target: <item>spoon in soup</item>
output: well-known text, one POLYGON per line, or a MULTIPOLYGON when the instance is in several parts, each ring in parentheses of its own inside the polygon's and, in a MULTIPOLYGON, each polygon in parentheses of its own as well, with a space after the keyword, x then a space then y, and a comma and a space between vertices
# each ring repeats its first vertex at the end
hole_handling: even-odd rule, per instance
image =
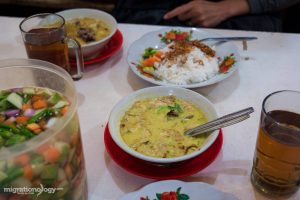
POLYGON ((189 129, 185 131, 185 135, 192 136, 197 136, 201 134, 209 132, 238 123, 247 119, 250 117, 250 113, 254 112, 253 106, 248 108, 244 109, 221 117, 209 122, 191 129, 189 129))

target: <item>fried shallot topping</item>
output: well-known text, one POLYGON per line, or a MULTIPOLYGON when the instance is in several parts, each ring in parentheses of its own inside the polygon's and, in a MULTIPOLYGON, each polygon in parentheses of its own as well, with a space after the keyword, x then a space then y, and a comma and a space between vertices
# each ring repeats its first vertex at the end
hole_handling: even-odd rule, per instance
POLYGON ((191 52, 193 48, 194 47, 198 48, 208 56, 213 57, 215 56, 215 51, 208 46, 198 40, 195 40, 191 41, 179 41, 175 42, 171 45, 168 47, 172 50, 168 51, 165 55, 165 58, 171 61, 172 61, 176 60, 178 56, 185 55, 191 52))
POLYGON ((192 51, 192 46, 188 43, 190 42, 182 41, 178 41, 168 47, 172 50, 170 51, 169 51, 165 54, 165 58, 169 60, 175 60, 178 56, 183 55, 190 53, 191 49, 192 51))
POLYGON ((192 40, 194 41, 190 41, 191 45, 196 47, 198 48, 207 55, 213 57, 215 56, 215 51, 208 46, 198 40, 192 40))

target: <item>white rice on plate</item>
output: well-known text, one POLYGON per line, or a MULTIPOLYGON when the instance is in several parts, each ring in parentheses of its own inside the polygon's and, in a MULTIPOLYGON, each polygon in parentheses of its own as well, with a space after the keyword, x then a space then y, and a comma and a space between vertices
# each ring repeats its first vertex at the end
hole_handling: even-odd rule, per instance
MULTIPOLYGON (((215 57, 210 56, 205 53, 199 48, 193 46, 191 51, 186 54, 182 54, 171 60, 166 58, 160 62, 156 62, 154 66, 156 69, 154 72, 154 76, 162 81, 167 83, 171 83, 181 85, 188 84, 197 83, 208 80, 217 74, 219 70, 219 66, 218 59, 214 56, 215 57)), ((170 48, 171 44, 164 48, 164 49, 159 50, 165 53, 172 51, 170 48)))

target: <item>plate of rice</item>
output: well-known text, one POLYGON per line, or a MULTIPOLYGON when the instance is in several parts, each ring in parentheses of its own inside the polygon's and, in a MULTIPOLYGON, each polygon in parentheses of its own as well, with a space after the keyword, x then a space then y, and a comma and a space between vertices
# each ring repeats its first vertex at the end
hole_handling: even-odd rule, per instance
POLYGON ((228 42, 220 44, 210 43, 205 43, 200 41, 201 39, 211 37, 223 37, 217 34, 210 33, 200 29, 192 28, 178 28, 166 28, 156 31, 147 33, 137 40, 130 46, 127 57, 127 61, 132 71, 138 76, 144 80, 157 85, 171 86, 175 86, 187 88, 195 88, 207 86, 219 82, 232 75, 238 66, 240 58, 237 47, 232 43, 228 42))

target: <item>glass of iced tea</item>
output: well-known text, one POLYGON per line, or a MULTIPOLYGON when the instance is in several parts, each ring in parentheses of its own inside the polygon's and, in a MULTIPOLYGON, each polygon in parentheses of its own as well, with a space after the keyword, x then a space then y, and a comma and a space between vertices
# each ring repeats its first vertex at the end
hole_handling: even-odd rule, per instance
POLYGON ((264 99, 262 107, 260 124, 253 164, 251 176, 251 180, 256 189, 264 193, 273 196, 277 196, 290 195, 294 193, 298 190, 300 183, 300 92, 286 90, 276 92, 269 95, 264 99))
POLYGON ((79 43, 75 40, 66 36, 65 27, 65 21, 63 17, 59 15, 50 13, 41 13, 29 17, 25 19, 20 23, 19 27, 21 31, 27 54, 29 58, 42 60, 50 62, 57 65, 61 67, 71 74, 72 78, 75 80, 82 78, 84 65, 83 62, 83 58, 81 48, 79 43), (76 61, 77 67, 75 71, 70 67, 69 60, 68 46, 69 46, 75 49, 76 61))

